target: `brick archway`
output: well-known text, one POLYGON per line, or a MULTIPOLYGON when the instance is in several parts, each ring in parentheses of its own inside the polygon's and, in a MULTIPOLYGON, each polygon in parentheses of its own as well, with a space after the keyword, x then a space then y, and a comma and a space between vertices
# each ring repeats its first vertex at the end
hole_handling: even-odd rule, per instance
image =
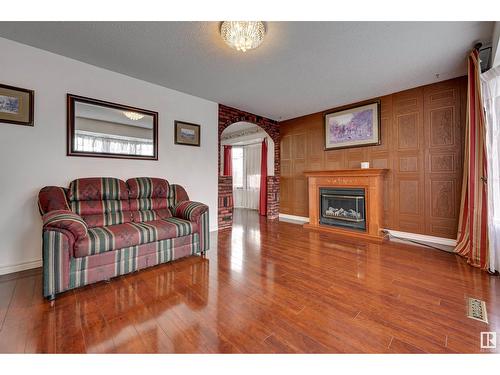
POLYGON ((219 104, 218 113, 218 162, 219 184, 219 211, 218 218, 219 229, 223 229, 232 225, 232 214, 230 219, 229 216, 230 211, 232 212, 232 177, 220 176, 221 156, 220 158, 221 136, 222 132, 229 126, 237 122, 247 122, 252 123, 262 128, 270 136, 274 143, 274 176, 268 176, 267 181, 268 198, 267 211, 267 219, 277 219, 279 215, 280 163, 280 139, 279 122, 234 108, 219 104))

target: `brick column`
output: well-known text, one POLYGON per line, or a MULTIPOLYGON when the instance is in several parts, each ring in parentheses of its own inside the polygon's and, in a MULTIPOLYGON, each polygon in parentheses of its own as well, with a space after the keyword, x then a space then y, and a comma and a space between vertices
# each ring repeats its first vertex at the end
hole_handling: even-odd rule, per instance
POLYGON ((219 230, 227 228, 231 228, 233 219, 233 203, 232 180, 232 176, 219 176, 218 183, 218 228, 219 230))
POLYGON ((267 219, 277 219, 279 216, 279 204, 280 198, 279 194, 280 190, 280 178, 276 176, 268 176, 267 179, 267 219))

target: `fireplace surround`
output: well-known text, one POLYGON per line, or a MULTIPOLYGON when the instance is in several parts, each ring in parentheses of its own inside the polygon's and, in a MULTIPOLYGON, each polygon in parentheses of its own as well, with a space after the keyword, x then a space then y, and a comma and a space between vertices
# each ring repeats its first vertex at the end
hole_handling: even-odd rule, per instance
POLYGON ((328 232, 335 234, 358 238, 363 238, 381 242, 385 235, 381 232, 383 220, 383 179, 387 169, 368 168, 370 169, 354 169, 319 171, 305 171, 308 181, 309 203, 309 223, 303 224, 305 228, 328 232))

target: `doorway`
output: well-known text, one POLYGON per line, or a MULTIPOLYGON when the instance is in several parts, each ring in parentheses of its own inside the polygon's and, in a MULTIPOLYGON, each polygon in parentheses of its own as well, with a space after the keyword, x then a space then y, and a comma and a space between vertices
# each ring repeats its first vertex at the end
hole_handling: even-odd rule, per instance
MULTIPOLYGON (((251 123, 241 121, 228 126, 221 134, 220 143, 221 167, 220 174, 226 176, 232 176, 232 187, 234 208, 238 208, 262 211, 262 205, 267 205, 261 201, 267 199, 267 176, 274 176, 274 150, 275 144, 271 137, 260 127, 251 123), (262 186, 265 189, 264 196, 260 195, 262 186), (262 160, 263 156, 266 160, 263 164, 262 160), (264 172, 264 180, 262 176, 264 172)), ((265 207, 262 215, 267 215, 267 210, 265 207)))

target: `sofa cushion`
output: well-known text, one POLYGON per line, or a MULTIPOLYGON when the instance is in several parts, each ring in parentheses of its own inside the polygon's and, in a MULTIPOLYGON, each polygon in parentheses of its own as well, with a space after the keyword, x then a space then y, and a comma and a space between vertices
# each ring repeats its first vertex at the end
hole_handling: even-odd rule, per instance
POLYGON ((144 198, 165 198, 168 196, 169 184, 167 180, 158 178, 146 177, 130 178, 126 182, 128 186, 131 199, 144 198))
POLYGON ((166 219, 172 216, 171 212, 167 207, 162 209, 150 209, 131 211, 133 222, 147 222, 155 220, 166 219))
POLYGON ((78 240, 75 245, 75 257, 82 257, 142 244, 188 235, 198 231, 197 224, 180 219, 174 218, 170 218, 166 220, 157 220, 139 223, 127 223, 102 227, 89 228, 87 236, 78 240))
POLYGON ((126 200, 129 198, 127 186, 124 181, 116 178, 100 177, 93 177, 91 178, 82 178, 71 181, 69 189, 69 200, 72 201, 117 200, 126 200))
POLYGON ((90 228, 126 223, 132 221, 128 196, 128 190, 124 181, 113 178, 99 178, 83 178, 72 181, 69 188, 68 194, 71 210, 81 216, 90 228))
POLYGON ((168 181, 158 178, 140 177, 127 180, 127 184, 129 188, 130 200, 130 206, 133 222, 147 222, 172 217, 170 210, 168 209, 167 198, 170 189, 168 181))
POLYGON ((173 226, 176 234, 176 237, 185 236, 193 233, 198 232, 198 226, 195 222, 191 222, 186 220, 174 217, 169 218, 162 221, 166 221, 169 225, 173 226))
POLYGON ((169 209, 172 211, 172 208, 180 202, 184 201, 188 201, 189 199, 188 195, 184 188, 180 185, 172 184, 174 185, 170 185, 169 193, 167 198, 168 204, 169 209))
POLYGON ((61 187, 53 186, 46 186, 40 190, 38 197, 38 202, 39 210, 42 215, 54 210, 70 210, 67 199, 67 189, 61 187))

